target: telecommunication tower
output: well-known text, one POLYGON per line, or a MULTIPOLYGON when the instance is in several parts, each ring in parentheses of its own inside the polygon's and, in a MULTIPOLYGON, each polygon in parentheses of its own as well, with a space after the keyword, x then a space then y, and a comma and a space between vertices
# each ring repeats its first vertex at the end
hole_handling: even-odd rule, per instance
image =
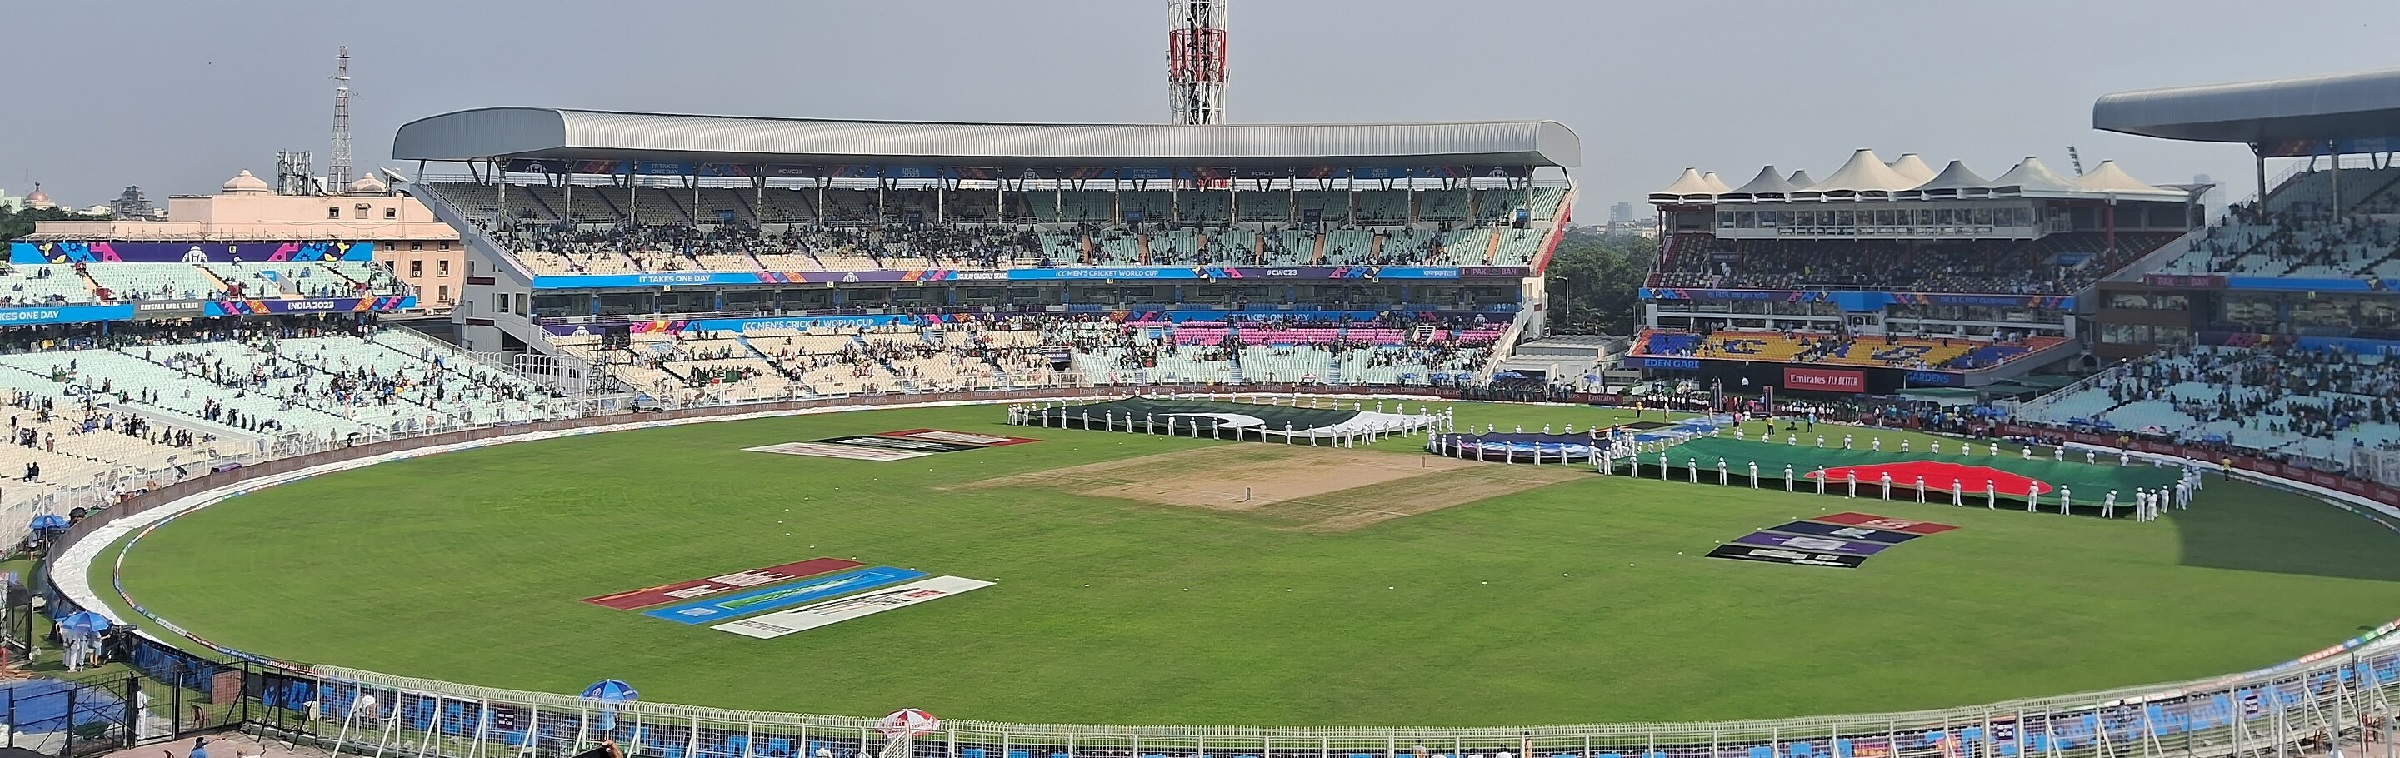
POLYGON ((316 186, 316 180, 311 170, 311 154, 306 151, 278 151, 276 155, 276 181, 273 188, 277 195, 300 196, 320 194, 320 188, 316 186))
POLYGON ((338 192, 347 187, 351 179, 352 153, 348 109, 350 92, 348 68, 350 58, 344 45, 338 55, 332 126, 332 139, 328 170, 327 184, 332 191, 338 192))
POLYGON ((1169 0, 1171 25, 1168 54, 1171 118, 1173 123, 1185 125, 1211 125, 1224 123, 1227 80, 1227 20, 1230 0, 1169 0))

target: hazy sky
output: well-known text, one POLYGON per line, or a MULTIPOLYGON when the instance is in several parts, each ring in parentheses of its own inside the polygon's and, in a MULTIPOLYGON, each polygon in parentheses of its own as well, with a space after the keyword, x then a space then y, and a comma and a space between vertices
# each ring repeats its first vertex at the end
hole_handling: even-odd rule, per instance
MULTIPOLYGON (((1607 206, 1663 186, 1685 165, 1719 171, 1738 185, 1765 163, 1827 175, 1856 147, 1919 152, 1936 167, 1955 157, 1989 177, 2030 153, 2067 172, 2066 147, 2079 147, 2087 166, 2112 157, 2142 180, 2178 183, 2207 172, 2239 197, 2251 194, 2249 156, 2241 146, 2179 143, 2100 133, 2088 128, 2091 102, 2107 91, 2391 67, 2400 3, 2348 1, 2006 2, 1606 2, 1562 0, 1237 0, 1232 12, 1229 113, 1236 122, 1554 118, 1583 137, 1581 221, 1604 220, 1607 206)), ((470 106, 535 105, 749 115, 1015 121, 1163 121, 1166 0, 649 2, 629 0, 194 3, 139 0, 104 14, 83 3, 11 3, 6 50, 19 92, 0 128, 0 187, 22 196, 37 179, 62 203, 92 205, 135 183, 153 195, 205 192, 241 168, 268 175, 279 147, 327 153, 332 55, 344 43, 354 54, 353 126, 360 165, 387 165, 392 131, 404 121, 470 106)))

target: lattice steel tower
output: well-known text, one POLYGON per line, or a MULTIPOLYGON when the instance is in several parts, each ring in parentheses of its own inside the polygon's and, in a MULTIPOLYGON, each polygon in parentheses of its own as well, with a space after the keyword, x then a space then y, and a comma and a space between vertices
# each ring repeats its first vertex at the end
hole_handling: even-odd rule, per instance
POLYGON ((1169 0, 1171 25, 1168 53, 1171 116, 1173 124, 1210 125, 1224 123, 1227 79, 1227 19, 1230 0, 1169 0))
POLYGON ((351 181, 352 155, 348 108, 350 93, 348 67, 350 58, 344 45, 338 53, 332 128, 332 139, 326 190, 337 194, 346 190, 351 181))

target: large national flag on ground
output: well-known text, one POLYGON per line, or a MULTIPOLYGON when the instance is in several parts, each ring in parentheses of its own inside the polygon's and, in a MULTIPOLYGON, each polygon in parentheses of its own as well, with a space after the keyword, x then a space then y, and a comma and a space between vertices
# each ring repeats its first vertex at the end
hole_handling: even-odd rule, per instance
POLYGON ((1223 438, 1332 438, 1404 432, 1431 426, 1440 418, 1424 404, 1411 405, 1400 401, 1299 399, 1300 405, 1275 405, 1202 400, 1131 397, 1117 400, 1032 409, 1027 425, 1138 431, 1186 436, 1213 436, 1223 438), (1313 402, 1335 407, 1308 407, 1313 402))
MULTIPOLYGON (((1854 472, 1861 487, 1880 486, 1882 474, 1891 473, 1894 491, 1912 491, 1921 475, 1929 494, 1951 492, 1954 480, 1962 494, 1981 500, 1990 482, 1990 491, 2001 499, 2023 501, 2035 490, 2046 504, 2057 501, 2060 488, 2072 490, 2077 504, 2098 505, 2109 491, 2119 491, 2121 500, 2130 498, 2135 488, 2171 489, 2180 478, 2180 469, 2084 462, 2079 455, 2061 461, 2048 457, 2024 458, 2022 444, 2003 444, 1998 455, 1992 455, 1989 443, 1948 444, 1940 454, 1924 450, 1901 452, 1889 439, 1880 451, 1866 448, 1873 431, 1840 431, 1858 436, 1854 449, 1820 448, 1805 440, 1798 445, 1712 437, 1691 438, 1664 451, 1670 468, 1680 469, 1694 463, 1711 472, 1721 458, 1730 472, 1746 472, 1753 461, 1762 480, 1781 480, 1787 464, 1804 487, 1816 484, 1816 469, 1824 468, 1825 484, 1840 489, 1854 472)), ((1640 460, 1645 466, 1657 465, 1659 453, 1647 453, 1640 460)))

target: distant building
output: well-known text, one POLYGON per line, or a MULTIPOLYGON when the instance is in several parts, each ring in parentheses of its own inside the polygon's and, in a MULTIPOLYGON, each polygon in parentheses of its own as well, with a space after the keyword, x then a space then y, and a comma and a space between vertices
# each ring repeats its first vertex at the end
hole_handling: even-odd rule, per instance
POLYGON ((1634 217, 1634 206, 1631 202, 1620 201, 1611 206, 1609 220, 1610 225, 1621 225, 1631 223, 1634 217))
MULTIPOLYGON (((434 217, 417 199, 394 193, 373 175, 352 182, 340 196, 287 196, 274 194, 266 183, 246 170, 223 184, 219 194, 207 196, 170 196, 164 221, 125 217, 103 221, 40 222, 28 241, 171 241, 264 243, 341 241, 374 243, 374 261, 388 266, 397 278, 417 288, 418 312, 447 313, 464 289, 464 251, 457 231, 434 217)), ((30 208, 49 201, 38 189, 25 200, 30 208)), ((127 194, 138 196, 138 188, 128 188, 127 194)))
POLYGON ((117 219, 128 220, 162 220, 163 215, 146 197, 139 186, 128 186, 109 206, 112 216, 117 219))

